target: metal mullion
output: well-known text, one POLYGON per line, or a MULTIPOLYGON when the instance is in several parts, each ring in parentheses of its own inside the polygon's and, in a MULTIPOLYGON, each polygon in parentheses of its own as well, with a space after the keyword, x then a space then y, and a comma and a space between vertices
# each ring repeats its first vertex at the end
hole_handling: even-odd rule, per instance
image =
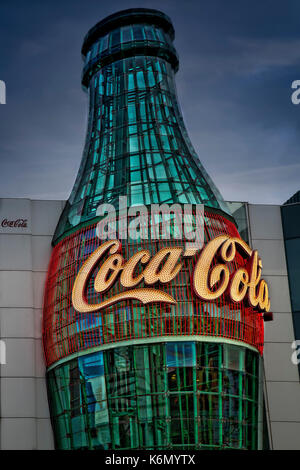
POLYGON ((196 445, 198 442, 198 432, 199 424, 198 422, 199 418, 198 413, 197 392, 197 359, 198 347, 197 343, 195 343, 196 355, 196 362, 195 366, 192 367, 193 389, 192 394, 193 392, 193 403, 194 411, 193 415, 194 421, 194 439, 196 445))
MULTIPOLYGON (((182 444, 184 441, 183 422, 182 411, 182 405, 181 394, 176 393, 178 394, 177 395, 179 402, 180 423, 181 436, 182 444)), ((180 379, 179 369, 178 364, 178 344, 175 344, 176 362, 176 374, 179 385, 179 387, 181 386, 180 379)))
MULTIPOLYGON (((139 349, 133 348, 133 364, 134 368, 135 386, 135 395, 136 399, 137 415, 137 424, 138 434, 139 444, 140 444, 142 436, 142 431, 140 425, 140 417, 139 406, 138 389, 137 376, 137 372, 136 353, 139 349)), ((145 354, 144 347, 143 350, 143 356, 144 364, 145 366, 144 352, 145 354)), ((148 366, 149 364, 149 352, 148 354, 148 366)))
MULTIPOLYGON (((172 179, 170 173, 170 172, 165 155, 165 151, 162 147, 161 139, 157 138, 157 141, 162 160, 167 177, 168 180, 170 184, 169 185, 171 196, 174 202, 176 201, 176 192, 174 192, 173 184, 171 184, 172 179)), ((157 118, 156 105, 154 108, 154 114, 152 111, 152 117, 155 124, 154 129, 154 134, 156 137, 160 136, 160 130, 159 121, 157 118), (157 129, 157 135, 155 132, 155 126, 157 129)), ((168 139, 168 140, 170 144, 168 133, 167 135, 168 139)), ((157 93, 157 97, 159 101, 159 96, 157 93)), ((154 96, 154 100, 155 102, 155 98, 154 96)))
POLYGON ((79 369, 79 375, 80 387, 81 393, 83 398, 81 407, 82 409, 84 420, 87 432, 88 442, 88 446, 89 450, 93 449, 92 445, 92 441, 90 433, 89 416, 87 399, 86 386, 85 378, 83 375, 83 379, 80 379, 81 374, 79 369))
MULTIPOLYGON (((114 422, 111 404, 111 398, 109 393, 108 395, 108 384, 111 374, 109 374, 108 366, 107 361, 107 357, 108 355, 104 352, 103 352, 105 380, 105 385, 107 401, 108 408, 109 424, 110 434, 112 446, 113 449, 115 449, 115 434, 114 430, 115 428, 115 424, 114 422)), ((114 351, 112 350, 113 355, 114 355, 114 351)))
MULTIPOLYGON (((143 178, 142 171, 142 160, 141 158, 143 153, 143 149, 141 147, 141 138, 143 141, 143 145, 145 148, 144 142, 142 126, 142 121, 140 109, 141 102, 141 98, 137 82, 137 71, 135 70, 131 73, 133 73, 133 77, 135 90, 135 96, 136 118, 137 138, 138 144, 139 166, 139 170, 141 174, 142 179, 143 178)), ((142 190, 144 204, 146 202, 145 195, 144 184, 142 184, 142 190)), ((141 183, 139 183, 139 186, 141 186, 141 183)))
MULTIPOLYGON (((190 416, 189 403, 189 396, 190 392, 188 391, 187 390, 187 383, 186 379, 187 375, 187 366, 185 366, 183 367, 183 371, 184 381, 183 379, 184 384, 183 384, 185 389, 184 396, 185 404, 186 408, 188 411, 188 416, 189 417, 190 416)), ((188 434, 188 442, 189 440, 189 432, 188 434)), ((185 353, 184 355, 184 361, 185 359, 185 353)), ((186 427, 189 429, 189 426, 186 427)), ((189 418, 186 419, 188 420, 189 419, 189 418)), ((187 420, 187 424, 188 424, 188 422, 187 420)), ((184 348, 183 349, 185 352, 184 348)), ((189 445, 189 442, 188 443, 189 445)))
MULTIPOLYGON (((153 180, 155 181, 150 184, 149 183, 150 191, 150 196, 152 192, 152 185, 154 182, 156 190, 156 195, 159 202, 159 191, 156 173, 155 167, 153 159, 153 153, 154 151, 152 147, 152 144, 150 136, 151 132, 151 128, 152 126, 152 131, 155 135, 155 128, 154 124, 151 120, 151 115, 149 115, 149 111, 151 113, 150 109, 151 109, 150 105, 146 106, 146 98, 145 101, 145 109, 147 124, 147 133, 149 144, 150 149, 149 150, 150 156, 151 154, 152 167, 155 179, 153 180)), ((151 100, 152 93, 150 96, 150 102, 151 100)))
POLYGON ((219 365, 218 369, 219 381, 218 385, 219 403, 219 446, 223 448, 223 385, 222 381, 223 377, 223 369, 222 356, 223 346, 218 345, 218 365, 219 365))
MULTIPOLYGON (((243 385, 242 378, 243 378, 241 370, 239 372, 239 393, 238 397, 239 403, 239 415, 238 419, 239 433, 239 448, 242 448, 243 440, 243 423, 242 425, 243 419, 243 412, 242 408, 243 402, 243 385)), ((241 354, 244 351, 240 351, 241 354)))
POLYGON ((252 423, 251 430, 251 439, 252 449, 255 449, 256 447, 255 431, 256 427, 256 413, 255 415, 256 408, 255 403, 256 405, 257 401, 255 398, 258 391, 256 386, 258 378, 257 369, 257 363, 255 359, 254 364, 254 372, 252 378, 252 387, 254 404, 252 404, 252 408, 251 425, 252 423))
POLYGON ((163 356, 164 372, 165 394, 165 399, 166 417, 165 422, 166 420, 166 426, 167 442, 167 446, 169 446, 171 442, 170 437, 170 403, 169 396, 170 394, 168 390, 168 385, 167 364, 167 355, 166 353, 167 345, 168 344, 164 343, 162 349, 163 356))

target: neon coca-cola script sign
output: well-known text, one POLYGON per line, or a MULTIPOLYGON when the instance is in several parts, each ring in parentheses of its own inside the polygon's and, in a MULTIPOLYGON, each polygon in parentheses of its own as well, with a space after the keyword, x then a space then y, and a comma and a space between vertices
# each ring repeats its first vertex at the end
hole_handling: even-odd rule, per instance
MULTIPOLYGON (((173 247, 161 248, 152 258, 149 250, 143 249, 137 252, 126 261, 121 254, 121 243, 117 240, 109 240, 103 244, 92 253, 79 270, 74 283, 72 293, 72 302, 74 307, 78 312, 85 313, 97 311, 121 301, 135 299, 144 304, 155 302, 162 302, 170 304, 177 304, 176 300, 169 294, 157 288, 151 287, 137 287, 143 281, 146 286, 153 286, 158 283, 163 285, 172 281, 178 274, 182 267, 182 259, 196 255, 197 250, 185 250, 181 247, 173 247), (100 266, 94 281, 94 290, 98 293, 103 294, 109 290, 119 279, 120 285, 128 290, 121 292, 98 303, 92 304, 88 302, 86 294, 87 286, 91 276, 97 266, 100 266), (139 275, 135 274, 139 265, 143 268, 139 275), (100 264, 101 260, 105 255, 109 256, 100 264)), ((242 239, 225 235, 221 235, 210 241, 201 251, 192 274, 193 293, 204 301, 214 301, 224 294, 228 294, 232 301, 238 303, 244 300, 252 307, 262 312, 270 311, 270 304, 268 286, 265 280, 261 278, 262 262, 256 250, 252 250, 242 239), (238 251, 247 259, 245 266, 230 272, 229 265, 237 255, 238 251)))

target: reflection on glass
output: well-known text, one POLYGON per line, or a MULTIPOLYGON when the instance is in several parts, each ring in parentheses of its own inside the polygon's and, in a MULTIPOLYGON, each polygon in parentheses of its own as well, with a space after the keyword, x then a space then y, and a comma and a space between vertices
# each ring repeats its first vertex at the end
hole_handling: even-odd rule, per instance
POLYGON ((244 239, 248 244, 249 242, 248 222, 247 215, 247 203, 239 202, 232 202, 227 201, 227 204, 237 224, 239 232, 243 240, 244 239))
POLYGON ((209 449, 224 448, 257 449, 258 391, 258 355, 251 350, 226 344, 198 343, 187 341, 113 348, 107 351, 84 355, 49 371, 49 385, 56 399, 51 403, 53 420, 58 438, 57 447, 63 449, 129 449, 134 448, 157 449, 191 449, 198 448, 209 449))

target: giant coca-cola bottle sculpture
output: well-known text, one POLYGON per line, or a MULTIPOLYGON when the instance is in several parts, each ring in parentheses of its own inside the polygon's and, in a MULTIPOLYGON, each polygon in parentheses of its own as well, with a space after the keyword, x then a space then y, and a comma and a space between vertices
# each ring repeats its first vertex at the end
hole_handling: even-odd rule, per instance
MULTIPOLYGON (((227 448, 254 449, 260 446, 260 355, 263 345, 263 311, 268 310, 266 285, 262 283, 260 294, 254 286, 246 299, 246 281, 251 250, 242 241, 227 206, 201 164, 189 140, 176 97, 174 75, 178 68, 178 57, 173 46, 174 30, 169 18, 157 10, 136 9, 119 12, 101 21, 88 32, 82 47, 84 62, 82 82, 89 95, 89 117, 85 147, 76 182, 56 229, 45 292, 43 340, 47 367, 48 397, 57 449, 208 449, 227 448), (204 204, 203 225, 204 249, 187 255, 184 239, 174 237, 170 240, 149 238, 132 240, 117 233, 114 240, 101 252, 104 241, 99 238, 96 225, 102 217, 97 210, 104 203, 111 204, 120 216, 119 196, 128 208, 143 204, 150 209, 152 204, 193 204, 192 215, 196 204, 204 204), (217 266, 218 273, 210 285, 204 285, 201 276, 204 269, 198 258, 208 244, 223 234, 222 240, 207 249, 216 250, 209 267, 217 266), (169 267, 172 257, 179 255, 176 275, 169 267), (232 282, 232 276, 239 268, 240 283, 232 282), (226 252, 217 251, 229 240, 226 252), (229 287, 216 295, 226 281, 229 287)), ((251 260, 252 275, 259 277, 260 261, 251 260)), ((130 218, 122 208, 123 217, 129 224, 130 218)))

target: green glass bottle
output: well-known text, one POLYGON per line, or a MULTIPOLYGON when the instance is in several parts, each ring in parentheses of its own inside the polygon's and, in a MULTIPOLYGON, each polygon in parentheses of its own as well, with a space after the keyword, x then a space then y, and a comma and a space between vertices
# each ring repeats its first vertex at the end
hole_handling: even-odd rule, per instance
MULTIPOLYGON (((126 299, 103 308, 86 311, 74 308, 75 279, 101 244, 97 236, 98 206, 105 203, 118 207, 119 196, 126 197, 127 207, 157 204, 204 204, 203 218, 205 243, 222 234, 239 238, 235 224, 223 199, 203 167, 189 140, 177 99, 174 77, 179 65, 177 54, 173 46, 174 30, 170 19, 159 11, 147 9, 132 9, 114 14, 96 24, 85 37, 82 49, 84 60, 82 83, 89 95, 89 118, 84 152, 74 187, 59 221, 53 240, 54 246, 46 284, 44 314, 44 348, 48 367, 47 376, 51 414, 57 449, 205 449, 228 448, 253 449, 258 447, 259 372, 259 352, 262 346, 262 319, 246 305, 235 305, 224 296, 213 302, 193 298, 190 273, 195 261, 183 260, 181 273, 165 288, 165 292, 174 297, 176 305, 126 299)), ((117 281, 107 293, 93 290, 97 274, 95 270, 85 281, 81 302, 94 305, 126 291, 117 281)), ((150 241, 123 241, 119 251, 125 261, 142 248, 152 255, 167 245, 165 240, 150 241)))

